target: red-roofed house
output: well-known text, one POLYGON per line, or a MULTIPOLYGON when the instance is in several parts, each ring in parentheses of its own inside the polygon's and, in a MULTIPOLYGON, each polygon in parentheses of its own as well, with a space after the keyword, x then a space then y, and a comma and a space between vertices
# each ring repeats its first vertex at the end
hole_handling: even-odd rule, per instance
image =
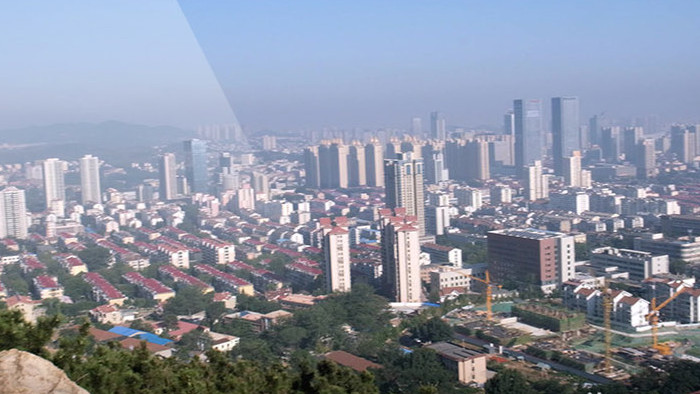
POLYGON ((63 287, 59 285, 56 278, 45 275, 39 275, 33 279, 33 283, 35 292, 38 297, 43 300, 50 298, 59 298, 63 297, 63 287))

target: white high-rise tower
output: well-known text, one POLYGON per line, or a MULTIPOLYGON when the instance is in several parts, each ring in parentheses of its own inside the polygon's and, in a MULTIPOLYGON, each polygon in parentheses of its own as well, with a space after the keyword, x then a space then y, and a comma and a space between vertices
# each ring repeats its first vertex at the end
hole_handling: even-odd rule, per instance
POLYGON ((25 191, 12 187, 8 187, 0 192, 0 238, 9 237, 7 236, 23 239, 27 237, 28 227, 25 195, 25 191))
MULTIPOLYGON (((56 158, 49 158, 44 161, 43 166, 44 185, 47 209, 58 206, 64 206, 66 197, 65 194, 64 162, 56 158)), ((53 212, 59 216, 63 216, 64 212, 53 212)))
POLYGON ((82 204, 93 203, 101 203, 102 201, 99 169, 100 169, 99 159, 89 154, 80 159, 81 190, 82 196, 82 204))

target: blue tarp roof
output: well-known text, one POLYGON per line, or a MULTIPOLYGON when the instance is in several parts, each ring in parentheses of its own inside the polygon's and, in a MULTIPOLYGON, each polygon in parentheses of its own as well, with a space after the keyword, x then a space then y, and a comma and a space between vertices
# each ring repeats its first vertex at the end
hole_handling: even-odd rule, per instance
POLYGON ((109 330, 108 329, 109 332, 128 337, 132 337, 136 335, 146 333, 143 331, 141 331, 122 326, 116 326, 109 330))
POLYGON ((164 338, 160 337, 152 333, 145 332, 122 326, 116 326, 109 330, 109 332, 128 337, 136 337, 147 342, 156 344, 161 345, 166 345, 174 341, 164 338))
POLYGON ((172 340, 160 337, 152 333, 145 333, 137 335, 137 337, 150 343, 161 345, 166 345, 174 341, 172 341, 172 340))

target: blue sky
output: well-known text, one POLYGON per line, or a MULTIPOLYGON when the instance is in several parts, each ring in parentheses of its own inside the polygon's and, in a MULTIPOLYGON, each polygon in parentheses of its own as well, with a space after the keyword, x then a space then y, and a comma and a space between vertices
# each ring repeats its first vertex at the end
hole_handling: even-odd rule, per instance
POLYGON ((411 116, 421 116, 426 124, 430 110, 442 110, 451 125, 497 124, 515 97, 538 97, 546 100, 555 95, 579 95, 584 116, 603 111, 619 119, 655 114, 668 121, 700 121, 700 54, 699 1, 597 1, 575 2, 549 1, 290 1, 168 0, 100 2, 70 0, 54 3, 32 0, 7 3, 0 18, 2 36, 19 38, 0 41, 0 49, 10 61, 0 63, 0 79, 6 92, 0 97, 0 128, 4 124, 43 123, 59 119, 118 119, 150 124, 191 125, 222 122, 232 116, 217 85, 218 81, 241 123, 252 129, 308 129, 324 127, 408 127, 411 116))

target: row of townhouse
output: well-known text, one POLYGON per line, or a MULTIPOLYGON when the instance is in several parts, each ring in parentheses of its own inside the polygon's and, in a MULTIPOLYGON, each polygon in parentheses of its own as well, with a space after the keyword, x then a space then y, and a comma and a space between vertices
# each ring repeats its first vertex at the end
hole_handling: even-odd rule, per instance
POLYGON ((322 270, 313 266, 297 261, 296 262, 285 265, 286 275, 293 284, 301 286, 307 286, 311 284, 319 278, 323 274, 322 270))
POLYGON ((128 272, 122 276, 126 281, 138 287, 143 294, 152 299, 161 302, 165 301, 175 296, 175 291, 156 280, 151 278, 147 278, 137 272, 128 272))
MULTIPOLYGON (((629 292, 617 290, 609 290, 611 299, 611 324, 618 329, 630 331, 639 331, 647 329, 649 325, 646 317, 649 313, 651 303, 643 298, 635 297, 629 292)), ((596 324, 602 324, 604 316, 604 295, 602 291, 590 285, 575 281, 566 281, 562 287, 562 296, 564 305, 569 308, 585 312, 589 321, 596 324)))
POLYGON ((127 299, 127 297, 99 274, 95 272, 89 272, 83 275, 83 279, 92 286, 92 295, 96 302, 105 302, 112 305, 122 305, 127 299))
POLYGON ((36 296, 42 300, 52 298, 59 298, 63 297, 64 291, 63 287, 59 284, 56 277, 52 277, 47 275, 40 275, 32 279, 33 285, 36 296))
POLYGON ((254 285, 245 280, 228 273, 226 273, 217 269, 212 266, 204 264, 199 264, 195 266, 195 271, 212 276, 216 282, 220 284, 221 286, 238 294, 254 295, 254 285))
POLYGON ((700 323, 700 289, 693 288, 696 285, 695 278, 684 278, 680 279, 668 278, 649 278, 642 283, 643 291, 645 295, 648 299, 656 298, 657 305, 678 294, 669 304, 660 311, 661 319, 668 321, 674 321, 683 324, 687 324, 700 323))
POLYGON ((88 272, 87 266, 80 258, 75 255, 71 254, 59 254, 54 257, 61 265, 65 269, 69 272, 70 275, 75 276, 84 273, 88 272))
POLYGON ((170 265, 163 265, 158 268, 159 274, 163 276, 171 279, 175 282, 182 285, 187 286, 192 286, 201 289, 203 293, 210 293, 214 291, 214 288, 210 285, 199 279, 183 272, 174 266, 170 265))

